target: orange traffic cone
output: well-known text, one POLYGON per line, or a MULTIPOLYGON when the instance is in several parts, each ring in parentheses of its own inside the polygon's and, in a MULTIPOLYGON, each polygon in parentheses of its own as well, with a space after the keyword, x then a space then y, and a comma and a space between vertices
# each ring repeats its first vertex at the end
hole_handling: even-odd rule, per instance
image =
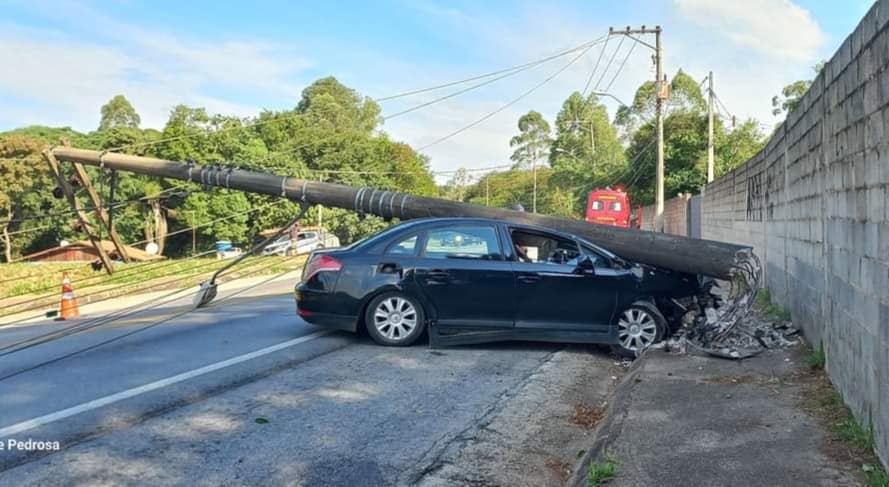
POLYGON ((59 319, 64 320, 72 318, 76 318, 80 316, 76 299, 74 295, 73 286, 67 273, 63 273, 62 290, 61 288, 62 293, 60 305, 60 314, 59 319))

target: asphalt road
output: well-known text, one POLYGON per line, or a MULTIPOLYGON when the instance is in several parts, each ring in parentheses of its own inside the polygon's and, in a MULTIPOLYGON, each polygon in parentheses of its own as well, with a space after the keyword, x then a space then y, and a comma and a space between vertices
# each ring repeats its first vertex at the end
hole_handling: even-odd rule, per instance
MULTIPOLYGON (((278 282, 228 299, 216 306, 177 316, 188 307, 186 298, 136 316, 0 358, 0 443, 0 485, 140 484, 353 485, 456 484, 474 482, 557 485, 565 467, 581 452, 588 431, 570 422, 573 406, 603 401, 616 373, 612 359, 592 348, 530 343, 513 343, 431 350, 422 344, 406 349, 381 348, 363 337, 320 330, 296 318, 287 283, 278 282), (58 442, 60 451, 48 452, 8 449, 8 440, 58 442), (168 316, 169 321, 144 329, 168 316)), ((0 346, 76 323, 66 321, 0 330, 0 346)))

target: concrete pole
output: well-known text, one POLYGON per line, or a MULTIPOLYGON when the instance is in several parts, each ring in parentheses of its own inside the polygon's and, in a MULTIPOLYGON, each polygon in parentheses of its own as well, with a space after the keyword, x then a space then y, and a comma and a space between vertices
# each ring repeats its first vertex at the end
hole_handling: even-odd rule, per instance
POLYGON ((533 190, 532 209, 532 213, 537 213, 537 163, 536 156, 532 162, 533 180, 533 190))
POLYGON ((212 187, 218 187, 280 197, 308 204, 316 204, 355 211, 360 214, 374 214, 385 219, 396 218, 403 220, 416 218, 461 217, 487 218, 546 227, 577 235, 604 246, 626 259, 683 272, 729 278, 735 268, 739 253, 750 248, 732 244, 588 223, 584 221, 475 205, 466 203, 369 188, 362 188, 295 178, 219 165, 204 165, 120 154, 60 147, 48 152, 53 161, 76 162, 97 167, 103 164, 106 169, 193 182, 212 187))
POLYGON ((663 74, 663 53, 661 35, 662 29, 658 25, 655 30, 656 40, 656 98, 657 128, 657 155, 656 178, 656 206, 654 223, 656 232, 663 232, 664 191, 664 113, 665 85, 666 81, 663 74))
POLYGON ((489 197, 490 192, 489 189, 489 175, 485 175, 485 191, 486 189, 485 196, 485 204, 486 206, 490 206, 489 197))
POLYGON ((709 183, 713 181, 715 177, 714 172, 714 102, 713 79, 713 72, 710 70, 708 77, 708 102, 708 150, 707 155, 708 159, 707 174, 707 182, 709 183))

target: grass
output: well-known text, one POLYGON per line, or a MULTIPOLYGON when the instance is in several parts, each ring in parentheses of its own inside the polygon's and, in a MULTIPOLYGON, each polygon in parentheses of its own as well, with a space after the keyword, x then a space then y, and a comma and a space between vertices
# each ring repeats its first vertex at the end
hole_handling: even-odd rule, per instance
POLYGON ((879 465, 865 464, 861 466, 864 473, 869 487, 889 487, 889 474, 879 465))
POLYGON ((762 288, 757 291, 756 298, 756 303, 760 310, 769 318, 776 320, 789 321, 791 320, 791 316, 790 312, 773 302, 769 290, 765 288, 762 288))
POLYGON ((822 343, 817 350, 811 350, 802 360, 803 364, 812 369, 819 370, 824 370, 826 363, 826 356, 822 343))
POLYGON ((603 461, 591 463, 589 469, 588 482, 588 486, 593 487, 598 487, 612 480, 616 477, 618 465, 617 462, 612 459, 607 459, 603 461))
MULTIPOLYGON (((831 434, 830 442, 834 445, 828 449, 835 455, 852 464, 859 466, 868 486, 873 487, 889 487, 889 475, 881 464, 875 453, 875 443, 872 425, 861 422, 855 418, 841 396, 832 386, 823 369, 819 369, 815 376, 817 381, 807 394, 808 409, 828 426, 831 434)), ((813 362, 818 362, 823 355, 823 349, 811 354, 813 362)))
MULTIPOLYGON (((136 269, 131 269, 135 264, 121 264, 115 267, 115 275, 109 276, 102 271, 94 272, 85 264, 88 273, 70 273, 77 295, 82 297, 91 295, 104 296, 109 294, 118 295, 134 292, 188 287, 205 278, 211 273, 231 262, 230 260, 217 260, 214 256, 179 261, 167 260, 140 266, 136 269)), ((71 268, 71 263, 55 264, 40 264, 38 269, 44 274, 34 274, 36 264, 26 264, 29 268, 22 269, 22 264, 0 264, 0 280, 5 280, 7 265, 14 272, 19 272, 31 277, 26 281, 0 291, 0 300, 14 296, 32 295, 29 299, 40 299, 24 305, 32 309, 57 298, 61 276, 59 270, 71 268)), ((301 266, 305 257, 276 257, 254 256, 249 257, 226 273, 232 277, 248 275, 253 276, 275 274, 301 266)))

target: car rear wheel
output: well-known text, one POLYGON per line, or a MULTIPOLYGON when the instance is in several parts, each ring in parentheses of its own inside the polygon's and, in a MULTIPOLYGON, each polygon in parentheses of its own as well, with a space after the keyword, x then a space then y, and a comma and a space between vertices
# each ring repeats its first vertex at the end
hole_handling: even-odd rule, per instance
POLYGON ((641 352, 664 338, 667 328, 667 321, 654 304, 643 301, 637 301, 619 314, 616 325, 618 338, 618 342, 613 349, 620 355, 631 358, 638 356, 641 352))
POLYGON ((365 317, 365 322, 369 335, 379 344, 389 346, 408 346, 415 342, 421 335, 425 326, 425 317, 421 306, 416 300, 402 293, 391 292, 383 294, 373 299, 368 305, 365 317))

